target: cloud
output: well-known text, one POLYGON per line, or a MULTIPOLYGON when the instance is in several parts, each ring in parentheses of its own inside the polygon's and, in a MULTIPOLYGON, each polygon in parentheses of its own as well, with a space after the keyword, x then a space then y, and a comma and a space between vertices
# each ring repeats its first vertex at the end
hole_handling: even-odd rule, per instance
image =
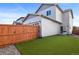
POLYGON ((13 22, 13 20, 11 19, 6 19, 8 18, 4 19, 4 18, 0 20, 0 24, 12 24, 13 22))
POLYGON ((79 26, 79 15, 74 15, 73 24, 73 26, 79 26))
POLYGON ((26 16, 26 14, 18 13, 0 13, 0 24, 10 24, 14 21, 20 17, 25 16, 26 16))
MULTIPOLYGON (((27 10, 21 6, 20 4, 17 3, 17 4, 11 4, 11 6, 8 6, 7 4, 4 4, 5 5, 5 7, 2 7, 0 9, 1 12, 17 12, 18 13, 19 12, 20 13, 20 12, 24 12, 27 13, 27 10), (11 7, 12 6, 12 7, 11 7)), ((10 4, 9 4, 10 5, 10 4)))
POLYGON ((15 4, 16 6, 12 8, 0 8, 0 24, 12 24, 13 22, 14 21, 20 17, 25 16, 27 15, 27 11, 21 6, 17 4, 15 4))
POLYGON ((16 18, 21 16, 25 16, 27 14, 17 13, 1 13, 0 11, 0 18, 16 18))

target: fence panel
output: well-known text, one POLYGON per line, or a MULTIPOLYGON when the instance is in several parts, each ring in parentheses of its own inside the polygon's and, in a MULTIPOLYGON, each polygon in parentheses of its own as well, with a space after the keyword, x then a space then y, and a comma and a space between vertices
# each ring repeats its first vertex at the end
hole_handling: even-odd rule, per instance
POLYGON ((14 44, 25 41, 31 40, 38 37, 37 33, 38 35, 39 33, 39 26, 27 25, 0 25, 0 47, 12 44, 14 44))

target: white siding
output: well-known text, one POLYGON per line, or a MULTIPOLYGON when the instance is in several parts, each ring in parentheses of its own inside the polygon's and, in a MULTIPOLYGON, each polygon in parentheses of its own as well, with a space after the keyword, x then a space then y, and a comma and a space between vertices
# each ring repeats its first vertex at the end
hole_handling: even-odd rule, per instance
POLYGON ((72 34, 73 25, 73 21, 70 11, 69 13, 69 33, 72 34))
POLYGON ((53 35, 60 34, 60 24, 54 22, 50 20, 42 18, 42 29, 41 27, 42 33, 42 37, 47 36, 53 35))
MULTIPOLYGON (((46 9, 41 8, 44 10, 38 11, 37 15, 38 14, 41 14, 46 16, 48 15, 46 15, 47 11, 51 10, 51 15, 47 17, 49 17, 60 22, 62 22, 62 13, 56 6, 53 6, 49 7, 46 9)), ((47 6, 42 6, 45 8, 47 6)))
MULTIPOLYGON (((47 16, 46 12, 47 14, 47 11, 51 10, 51 15, 47 17, 49 17, 53 19, 57 18, 56 17, 56 12, 55 8, 57 7, 54 6, 50 6, 52 7, 48 7, 48 8, 41 11, 38 11, 37 15, 38 14, 47 16)), ((45 5, 44 7, 46 7, 45 5)))
POLYGON ((65 12, 63 15, 63 23, 64 31, 68 32, 66 33, 68 34, 72 34, 72 31, 73 27, 72 29, 73 25, 72 23, 73 23, 72 17, 70 12, 65 12))
POLYGON ((62 22, 62 13, 56 6, 56 20, 60 22, 62 22))
POLYGON ((68 29, 69 23, 69 19, 68 12, 65 12, 63 15, 63 21, 62 19, 63 23, 62 21, 63 25, 62 23, 63 27, 63 31, 66 31, 66 34, 70 33, 69 32, 69 27, 68 29))
POLYGON ((26 22, 25 20, 23 24, 31 24, 36 22, 40 22, 41 21, 41 17, 37 16, 32 18, 27 18, 26 22))
POLYGON ((37 16, 38 17, 31 18, 26 20, 23 24, 29 24, 33 22, 37 22, 41 21, 40 26, 40 34, 42 37, 47 36, 53 35, 60 34, 60 24, 54 22, 50 20, 37 16))

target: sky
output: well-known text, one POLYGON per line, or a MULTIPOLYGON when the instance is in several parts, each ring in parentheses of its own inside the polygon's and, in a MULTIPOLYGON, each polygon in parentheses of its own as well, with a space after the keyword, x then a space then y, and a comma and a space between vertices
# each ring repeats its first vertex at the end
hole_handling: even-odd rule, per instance
MULTIPOLYGON (((37 3, 0 3, 0 24, 12 24, 13 22, 14 21, 18 19, 19 17, 23 16, 27 16, 27 14, 32 13, 34 14, 37 9, 38 9, 41 4, 37 3)), ((73 11, 74 18, 73 21, 73 26, 79 26, 79 4, 77 3, 60 3, 59 5, 61 9, 65 10, 66 9, 72 9, 73 11)))

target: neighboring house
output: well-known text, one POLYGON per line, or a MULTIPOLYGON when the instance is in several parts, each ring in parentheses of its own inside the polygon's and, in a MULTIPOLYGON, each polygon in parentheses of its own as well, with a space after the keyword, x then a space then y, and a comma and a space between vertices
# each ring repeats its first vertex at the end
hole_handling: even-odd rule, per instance
POLYGON ((42 4, 35 13, 36 14, 28 14, 24 19, 19 22, 19 23, 24 24, 35 25, 39 25, 40 27, 40 35, 41 37, 53 35, 60 34, 72 34, 72 29, 73 29, 72 25, 74 24, 72 24, 73 22, 72 18, 73 20, 73 13, 71 9, 68 9, 63 11, 58 5, 59 4, 42 4))
POLYGON ((12 23, 15 25, 17 25, 17 24, 21 25, 23 20, 25 17, 21 17, 12 23))

